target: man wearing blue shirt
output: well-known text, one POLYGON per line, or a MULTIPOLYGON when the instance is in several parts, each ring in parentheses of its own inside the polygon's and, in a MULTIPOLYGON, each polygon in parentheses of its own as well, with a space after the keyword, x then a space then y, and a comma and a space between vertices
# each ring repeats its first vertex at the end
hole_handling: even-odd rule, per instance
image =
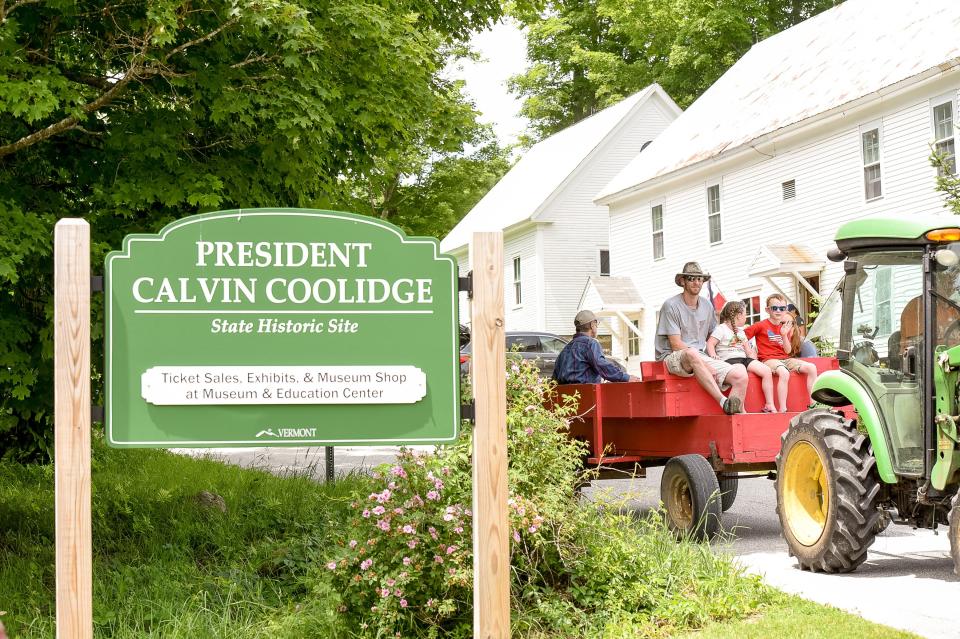
POLYGON ((600 383, 602 378, 612 382, 640 381, 639 378, 629 375, 604 357, 600 346, 596 339, 599 323, 594 313, 588 310, 579 311, 574 320, 576 331, 574 338, 566 345, 557 358, 553 378, 559 384, 593 384, 600 383))

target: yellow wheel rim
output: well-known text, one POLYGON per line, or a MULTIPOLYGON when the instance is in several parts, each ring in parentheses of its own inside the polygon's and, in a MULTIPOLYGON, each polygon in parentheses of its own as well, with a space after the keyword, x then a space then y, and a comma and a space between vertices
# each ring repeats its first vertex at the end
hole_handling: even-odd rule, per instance
POLYGON ((693 523, 693 508, 689 485, 686 479, 683 475, 674 475, 669 482, 667 495, 668 503, 666 504, 668 512, 677 527, 682 530, 691 530, 693 523))
POLYGON ((825 529, 830 498, 828 481, 822 458, 818 450, 808 442, 800 441, 793 445, 787 455, 783 470, 782 506, 786 523, 796 540, 804 546, 811 546, 817 543, 825 529))

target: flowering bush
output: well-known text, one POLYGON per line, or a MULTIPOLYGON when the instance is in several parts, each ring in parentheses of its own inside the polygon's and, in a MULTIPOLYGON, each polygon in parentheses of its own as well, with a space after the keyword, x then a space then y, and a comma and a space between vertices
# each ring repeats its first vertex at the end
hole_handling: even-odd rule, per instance
MULTIPOLYGON (((395 464, 380 467, 374 475, 376 489, 367 495, 358 495, 353 504, 355 516, 337 557, 331 557, 325 564, 344 600, 342 611, 365 633, 373 636, 427 634, 470 636, 472 617, 472 557, 471 468, 472 432, 467 428, 457 444, 426 455, 403 449, 395 464)), ((515 583, 528 582, 531 571, 537 572, 545 542, 542 536, 547 520, 556 518, 572 506, 574 480, 582 452, 580 444, 567 438, 565 416, 572 411, 567 405, 548 410, 543 405, 550 383, 540 379, 534 367, 514 362, 507 371, 507 415, 510 495, 508 501, 515 583)))
POLYGON ((471 510, 458 496, 449 494, 444 484, 451 472, 440 457, 403 450, 394 465, 381 468, 373 477, 382 483, 382 489, 356 500, 352 505, 357 514, 350 528, 352 537, 345 542, 339 559, 331 559, 326 565, 343 595, 344 612, 370 635, 399 634, 406 637, 413 629, 442 628, 470 608, 472 596, 472 571, 471 510))

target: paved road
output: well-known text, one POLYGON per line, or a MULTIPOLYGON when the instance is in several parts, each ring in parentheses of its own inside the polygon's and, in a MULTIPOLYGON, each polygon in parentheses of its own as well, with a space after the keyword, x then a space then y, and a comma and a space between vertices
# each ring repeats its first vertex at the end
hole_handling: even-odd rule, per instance
MULTIPOLYGON (((765 478, 740 481, 738 496, 732 508, 724 515, 723 526, 728 536, 717 543, 718 548, 734 555, 747 570, 762 575, 766 582, 784 591, 794 593, 811 600, 841 608, 876 622, 910 631, 925 637, 946 639, 960 637, 960 581, 953 573, 946 527, 941 527, 939 536, 928 530, 914 530, 908 526, 892 525, 879 536, 869 552, 867 561, 854 573, 847 575, 825 575, 800 571, 794 559, 787 554, 787 546, 780 533, 779 521, 775 512, 776 500, 773 482, 765 478)), ((627 507, 643 512, 656 507, 659 500, 660 469, 650 469, 647 479, 602 481, 586 492, 596 498, 605 493, 604 498, 625 499, 627 507)))
MULTIPOLYGON (((849 611, 874 621, 936 639, 960 638, 960 581, 953 575, 946 529, 940 528, 941 534, 894 525, 877 538, 865 563, 852 575, 824 575, 799 571, 794 559, 788 556, 775 511, 774 483, 764 478, 741 480, 736 502, 724 516, 725 536, 715 544, 722 551, 734 555, 747 570, 762 575, 766 582, 782 590, 849 611)), ((207 453, 244 466, 267 468, 274 472, 309 472, 320 480, 325 476, 323 448, 264 448, 260 449, 220 449, 184 451, 193 454, 207 453)), ((589 498, 618 500, 626 508, 642 513, 658 506, 660 469, 651 469, 647 479, 599 481, 584 491, 589 498)), ((392 461, 396 449, 389 447, 336 448, 335 468, 338 475, 392 461)))

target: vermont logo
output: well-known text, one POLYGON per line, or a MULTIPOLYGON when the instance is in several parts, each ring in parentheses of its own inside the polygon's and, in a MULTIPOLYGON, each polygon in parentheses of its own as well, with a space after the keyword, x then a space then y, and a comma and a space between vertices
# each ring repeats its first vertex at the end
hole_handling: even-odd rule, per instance
POLYGON ((272 429, 266 429, 257 433, 255 437, 259 438, 264 436, 278 438, 311 438, 316 436, 316 428, 279 428, 276 432, 272 429))

